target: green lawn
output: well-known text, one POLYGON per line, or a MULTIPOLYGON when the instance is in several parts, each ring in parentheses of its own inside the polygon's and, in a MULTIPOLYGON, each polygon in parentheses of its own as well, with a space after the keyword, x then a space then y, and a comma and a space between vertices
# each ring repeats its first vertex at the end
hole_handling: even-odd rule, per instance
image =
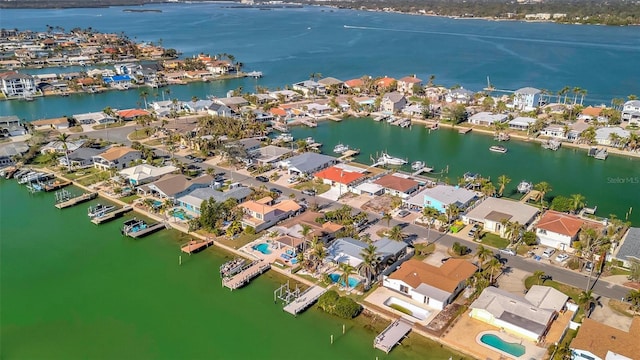
POLYGON ((149 129, 139 129, 134 131, 128 135, 129 139, 134 141, 137 140, 143 140, 148 138, 150 133, 149 129))
POLYGON ((65 174, 65 177, 71 180, 75 180, 82 177, 87 176, 91 174, 96 174, 100 172, 101 171, 95 168, 88 168, 86 169, 79 169, 72 173, 65 174))
POLYGON ((429 244, 425 243, 419 243, 414 245, 415 251, 414 258, 418 260, 423 260, 434 252, 436 247, 434 243, 429 244))
POLYGON ((324 183, 320 184, 314 181, 305 181, 307 182, 302 182, 295 185, 294 188, 298 190, 312 189, 316 191, 316 194, 321 194, 329 190, 330 189, 330 185, 324 183))
MULTIPOLYGON (((540 285, 549 286, 565 294, 577 303, 579 295, 581 294, 583 290, 572 286, 568 285, 552 280, 548 280, 539 283, 540 285)), ((534 285, 538 285, 538 279, 533 275, 525 278, 525 286, 528 290, 534 285)))
POLYGON ((487 232, 486 232, 481 236, 480 241, 483 245, 494 247, 500 249, 505 248, 509 245, 509 241, 495 234, 487 232))
POLYGON ((162 144, 162 140, 160 139, 154 139, 152 140, 151 140, 144 142, 145 145, 150 146, 157 146, 162 144))
POLYGON ((129 195, 131 196, 121 197, 119 200, 128 204, 131 204, 137 199, 141 197, 137 195, 129 195))
POLYGON ((73 133, 82 133, 83 131, 83 130, 82 126, 74 126, 69 128, 69 131, 73 133))

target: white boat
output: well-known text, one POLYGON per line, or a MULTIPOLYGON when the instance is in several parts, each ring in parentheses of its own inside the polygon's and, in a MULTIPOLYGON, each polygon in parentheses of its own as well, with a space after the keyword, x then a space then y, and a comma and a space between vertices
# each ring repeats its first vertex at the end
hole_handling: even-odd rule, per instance
POLYGON ((336 145, 333 150, 336 154, 337 153, 341 154, 349 150, 349 146, 341 143, 340 143, 336 145))
POLYGON ((504 153, 505 153, 509 150, 503 146, 499 145, 494 145, 490 147, 489 150, 493 152, 504 153))
POLYGON ((292 135, 288 133, 282 133, 276 137, 276 140, 282 142, 292 142, 294 139, 292 135))
POLYGON ((110 212, 115 209, 115 206, 111 205, 107 205, 97 204, 96 206, 88 208, 88 214, 89 218, 100 217, 104 216, 106 213, 110 212))
POLYGON ((305 141, 307 144, 311 144, 315 143, 315 139, 312 137, 307 137, 305 140, 305 141))
POLYGON ((517 187, 517 191, 521 193, 526 193, 532 190, 533 186, 533 184, 524 180, 520 182, 517 187))
POLYGON ((561 145, 561 142, 553 139, 552 139, 542 144, 542 146, 543 148, 555 151, 559 149, 561 145))
POLYGON ((378 158, 378 162, 387 165, 403 165, 407 163, 407 161, 403 159, 391 156, 383 151, 380 158, 378 158))
POLYGON ((412 170, 416 170, 415 171, 423 169, 425 167, 425 163, 421 161, 414 161, 411 165, 412 170))

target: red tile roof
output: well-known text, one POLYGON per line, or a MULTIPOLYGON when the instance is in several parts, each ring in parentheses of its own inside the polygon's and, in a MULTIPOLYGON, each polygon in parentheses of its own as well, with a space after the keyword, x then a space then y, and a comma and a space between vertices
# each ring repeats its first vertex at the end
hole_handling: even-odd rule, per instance
POLYGON ((468 261, 461 259, 448 259, 440 268, 414 259, 402 263, 401 267, 388 277, 392 279, 400 280, 414 288, 416 288, 422 284, 426 284, 447 292, 451 293, 457 288, 460 283, 465 281, 477 271, 477 267, 468 261))
POLYGON ((345 81, 345 85, 350 88, 360 87, 363 86, 364 83, 362 79, 356 78, 358 79, 353 79, 345 81))
POLYGON ((342 169, 335 167, 330 167, 315 174, 315 177, 328 180, 346 185, 348 185, 364 176, 363 174, 356 172, 352 172, 342 169))
POLYGON ((148 111, 141 109, 128 109, 126 110, 121 110, 117 112, 117 116, 124 118, 133 118, 141 116, 149 115, 150 114, 148 111))
POLYGON ((596 107, 589 106, 585 108, 584 108, 581 113, 582 114, 594 117, 600 116, 600 115, 604 109, 600 107, 596 107))
POLYGON ((414 76, 408 76, 401 78, 399 81, 407 83, 412 83, 416 84, 422 82, 422 80, 414 76))
POLYGON ((376 85, 383 87, 390 87, 395 81, 396 83, 396 79, 388 77, 384 76, 386 77, 380 79, 376 81, 376 85))
POLYGON ((374 183, 379 185, 383 187, 402 192, 406 192, 418 186, 419 185, 416 181, 393 175, 389 174, 382 177, 375 181, 374 183))
POLYGON ((271 114, 278 116, 286 116, 286 112, 284 109, 280 108, 272 108, 269 110, 271 114))
POLYGON ((580 230, 585 221, 575 216, 550 210, 543 215, 536 226, 537 228, 572 237, 574 237, 580 230))

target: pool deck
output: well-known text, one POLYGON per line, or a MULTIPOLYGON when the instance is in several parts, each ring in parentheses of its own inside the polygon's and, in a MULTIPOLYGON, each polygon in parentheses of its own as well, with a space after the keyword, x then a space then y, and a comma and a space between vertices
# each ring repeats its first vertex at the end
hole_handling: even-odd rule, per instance
POLYGON ((547 350, 530 341, 524 340, 500 331, 495 327, 474 319, 469 316, 468 309, 465 313, 461 314, 457 321, 450 327, 446 334, 441 337, 443 341, 450 344, 454 347, 479 359, 496 360, 503 358, 520 360, 539 359, 545 358, 547 350), (493 333, 508 342, 513 342, 521 344, 526 348, 525 354, 517 358, 513 356, 483 344, 479 342, 479 337, 486 333, 493 333))
POLYGON ((365 298, 365 302, 369 303, 392 313, 413 323, 426 326, 432 321, 439 312, 438 310, 419 303, 410 298, 399 293, 383 287, 380 287, 365 298), (390 297, 395 297, 415 306, 430 312, 429 316, 425 319, 421 320, 392 308, 384 304, 390 297))

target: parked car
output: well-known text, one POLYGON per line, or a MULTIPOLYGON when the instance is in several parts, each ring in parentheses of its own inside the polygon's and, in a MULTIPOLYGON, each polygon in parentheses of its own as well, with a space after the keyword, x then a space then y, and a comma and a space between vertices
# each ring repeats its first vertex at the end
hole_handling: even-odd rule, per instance
POLYGON ((474 237, 476 233, 479 229, 479 226, 476 224, 474 224, 472 228, 469 231, 467 235, 470 237, 474 237))
POLYGON ((511 249, 504 248, 499 250, 501 253, 513 256, 517 255, 516 254, 515 250, 511 249))
POLYGON ((411 213, 407 210, 402 210, 398 212, 398 217, 404 218, 405 217, 409 215, 411 213))
POLYGON ((562 253, 564 254, 560 254, 554 259, 558 262, 562 262, 565 261, 570 257, 568 256, 570 255, 562 253))
POLYGON ((269 191, 273 193, 282 194, 282 191, 274 187, 275 188, 270 188, 270 190, 269 191))
POLYGON ((193 159, 194 162, 201 163, 205 161, 205 159, 198 157, 197 157, 193 159))
POLYGON ((302 190, 302 194, 308 195, 310 196, 314 196, 316 195, 316 191, 311 189, 304 189, 306 190, 302 190))
POLYGON ((216 175, 214 176, 219 177, 223 177, 227 174, 224 172, 218 172, 214 174, 216 175))
POLYGON ((190 155, 186 155, 185 158, 189 160, 194 160, 195 158, 195 156, 188 154, 190 155))
POLYGON ((263 176, 257 176, 255 179, 261 182, 265 182, 263 183, 269 182, 269 179, 267 177, 263 176))
POLYGON ((292 184, 298 181, 298 177, 296 176, 294 176, 290 178, 286 181, 291 184, 292 184))
POLYGON ((594 266, 593 262, 590 261, 586 263, 584 269, 588 272, 592 272, 594 268, 594 266))
POLYGON ((551 258, 551 256, 555 253, 555 249, 551 248, 546 248, 543 253, 542 256, 546 258, 551 258))

